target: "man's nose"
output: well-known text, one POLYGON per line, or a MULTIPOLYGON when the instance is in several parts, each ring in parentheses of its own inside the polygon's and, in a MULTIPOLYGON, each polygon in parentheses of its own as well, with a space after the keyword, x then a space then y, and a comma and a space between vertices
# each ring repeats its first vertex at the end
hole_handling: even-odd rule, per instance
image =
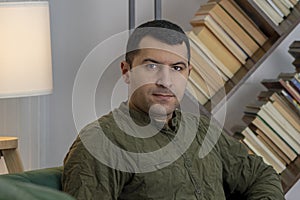
POLYGON ((166 88, 171 88, 172 84, 172 80, 170 68, 169 66, 164 66, 158 71, 157 84, 166 88))

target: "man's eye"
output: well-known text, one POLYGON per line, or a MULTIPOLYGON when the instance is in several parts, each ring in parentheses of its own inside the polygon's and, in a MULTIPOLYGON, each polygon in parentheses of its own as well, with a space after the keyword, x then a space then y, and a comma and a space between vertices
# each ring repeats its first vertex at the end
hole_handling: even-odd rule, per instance
POLYGON ((158 68, 158 65, 156 64, 150 63, 152 64, 147 64, 145 65, 147 69, 153 70, 158 68))
POLYGON ((180 71, 184 70, 184 68, 180 66, 174 66, 171 68, 175 71, 180 71))

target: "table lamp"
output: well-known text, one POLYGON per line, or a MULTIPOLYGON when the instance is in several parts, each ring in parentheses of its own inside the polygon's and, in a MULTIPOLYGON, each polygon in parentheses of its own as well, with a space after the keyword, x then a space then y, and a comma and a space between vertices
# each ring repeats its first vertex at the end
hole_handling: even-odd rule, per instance
POLYGON ((24 2, 0 2, 0 98, 8 98, 49 94, 52 92, 52 71, 51 56, 50 33, 49 7, 47 1, 26 1, 24 2))
MULTIPOLYGON (((52 93, 53 86, 52 79, 51 45, 50 36, 49 6, 47 1, 18 1, 16 2, 0 2, 0 98, 10 98, 32 96, 43 95, 52 93)), ((0 148, 1 153, 4 157, 8 168, 8 163, 9 159, 14 169, 8 169, 8 172, 19 172, 24 170, 17 152, 9 153, 10 156, 14 155, 16 156, 6 159, 5 155, 6 149, 5 145, 1 145, 0 148)), ((0 145, 2 144, 7 144, 7 140, 14 142, 16 138, 4 137, 0 137, 0 145)))

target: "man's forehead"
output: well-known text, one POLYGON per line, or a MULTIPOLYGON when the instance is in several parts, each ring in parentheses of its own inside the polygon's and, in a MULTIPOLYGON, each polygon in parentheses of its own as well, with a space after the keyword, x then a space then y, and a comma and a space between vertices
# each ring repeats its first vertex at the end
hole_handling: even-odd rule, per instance
POLYGON ((146 37, 142 38, 139 44, 139 50, 146 49, 151 49, 155 50, 155 49, 171 53, 179 56, 183 58, 187 58, 187 48, 184 42, 180 43, 182 44, 171 45, 167 44, 156 39, 150 36, 144 36, 146 37))

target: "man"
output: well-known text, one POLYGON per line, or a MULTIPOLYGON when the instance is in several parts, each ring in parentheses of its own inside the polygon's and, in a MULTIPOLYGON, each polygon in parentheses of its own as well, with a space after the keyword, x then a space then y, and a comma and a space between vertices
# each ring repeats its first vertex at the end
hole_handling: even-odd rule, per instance
POLYGON ((63 190, 79 199, 140 199, 168 200, 183 199, 187 200, 202 199, 220 200, 237 198, 242 199, 284 199, 279 178, 273 168, 263 163, 261 158, 248 154, 244 146, 225 134, 217 134, 221 130, 216 126, 210 126, 208 118, 201 116, 196 116, 180 111, 180 102, 183 96, 191 68, 190 62, 190 48, 188 39, 180 27, 170 22, 163 20, 154 20, 138 27, 129 38, 127 46, 126 60, 121 63, 121 69, 124 80, 128 85, 129 98, 127 102, 121 104, 119 108, 88 125, 82 130, 70 149, 64 161, 63 190))

